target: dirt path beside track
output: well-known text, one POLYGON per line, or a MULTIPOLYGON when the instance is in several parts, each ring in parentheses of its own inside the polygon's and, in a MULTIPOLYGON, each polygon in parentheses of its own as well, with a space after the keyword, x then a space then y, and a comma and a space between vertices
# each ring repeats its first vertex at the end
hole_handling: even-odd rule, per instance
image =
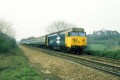
POLYGON ((78 64, 75 63, 70 61, 66 60, 56 57, 49 55, 45 53, 41 52, 37 50, 22 46, 20 46, 24 52, 25 56, 28 58, 30 65, 31 66, 37 69, 38 71, 38 72, 42 73, 44 78, 46 79, 44 80, 120 80, 120 77, 114 76, 103 72, 92 68, 88 67, 78 64))

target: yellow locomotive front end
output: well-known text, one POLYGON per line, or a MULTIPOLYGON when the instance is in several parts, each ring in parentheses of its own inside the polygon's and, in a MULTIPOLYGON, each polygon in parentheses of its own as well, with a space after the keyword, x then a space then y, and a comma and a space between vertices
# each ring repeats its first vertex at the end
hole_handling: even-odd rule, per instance
POLYGON ((82 47, 86 46, 86 37, 76 36, 71 36, 71 46, 75 46, 82 47))
POLYGON ((78 52, 82 52, 85 47, 86 49, 87 43, 86 32, 85 34, 84 29, 80 28, 76 28, 66 33, 66 47, 68 47, 71 51, 78 52))

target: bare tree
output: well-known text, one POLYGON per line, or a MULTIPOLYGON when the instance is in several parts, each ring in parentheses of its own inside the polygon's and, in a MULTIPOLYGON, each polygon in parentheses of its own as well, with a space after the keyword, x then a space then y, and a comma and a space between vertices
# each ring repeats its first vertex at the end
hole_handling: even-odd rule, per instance
POLYGON ((12 27, 12 23, 9 22, 3 19, 0 19, 0 32, 4 33, 11 37, 15 37, 15 33, 14 29, 12 29, 11 25, 12 27))
POLYGON ((52 25, 48 26, 47 31, 50 33, 52 33, 64 30, 71 28, 76 27, 75 25, 68 23, 67 23, 63 21, 56 21, 58 22, 54 22, 52 25))

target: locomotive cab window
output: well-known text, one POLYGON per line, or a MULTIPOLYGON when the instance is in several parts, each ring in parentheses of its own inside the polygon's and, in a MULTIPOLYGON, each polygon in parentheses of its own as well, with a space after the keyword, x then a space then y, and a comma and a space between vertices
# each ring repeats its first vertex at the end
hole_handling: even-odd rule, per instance
POLYGON ((68 32, 68 36, 85 36, 86 35, 85 32, 68 32))
POLYGON ((78 36, 78 32, 71 32, 71 36, 78 36))
POLYGON ((79 32, 79 36, 86 36, 85 32, 79 32))

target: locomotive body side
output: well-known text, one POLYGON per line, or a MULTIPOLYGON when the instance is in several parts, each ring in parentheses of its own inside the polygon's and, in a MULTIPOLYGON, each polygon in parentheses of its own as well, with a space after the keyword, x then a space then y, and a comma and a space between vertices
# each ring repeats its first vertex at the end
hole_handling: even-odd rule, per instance
POLYGON ((61 47, 65 46, 65 33, 63 32, 56 32, 58 33, 54 33, 47 36, 48 40, 48 47, 56 50, 60 50, 60 46, 61 47))

